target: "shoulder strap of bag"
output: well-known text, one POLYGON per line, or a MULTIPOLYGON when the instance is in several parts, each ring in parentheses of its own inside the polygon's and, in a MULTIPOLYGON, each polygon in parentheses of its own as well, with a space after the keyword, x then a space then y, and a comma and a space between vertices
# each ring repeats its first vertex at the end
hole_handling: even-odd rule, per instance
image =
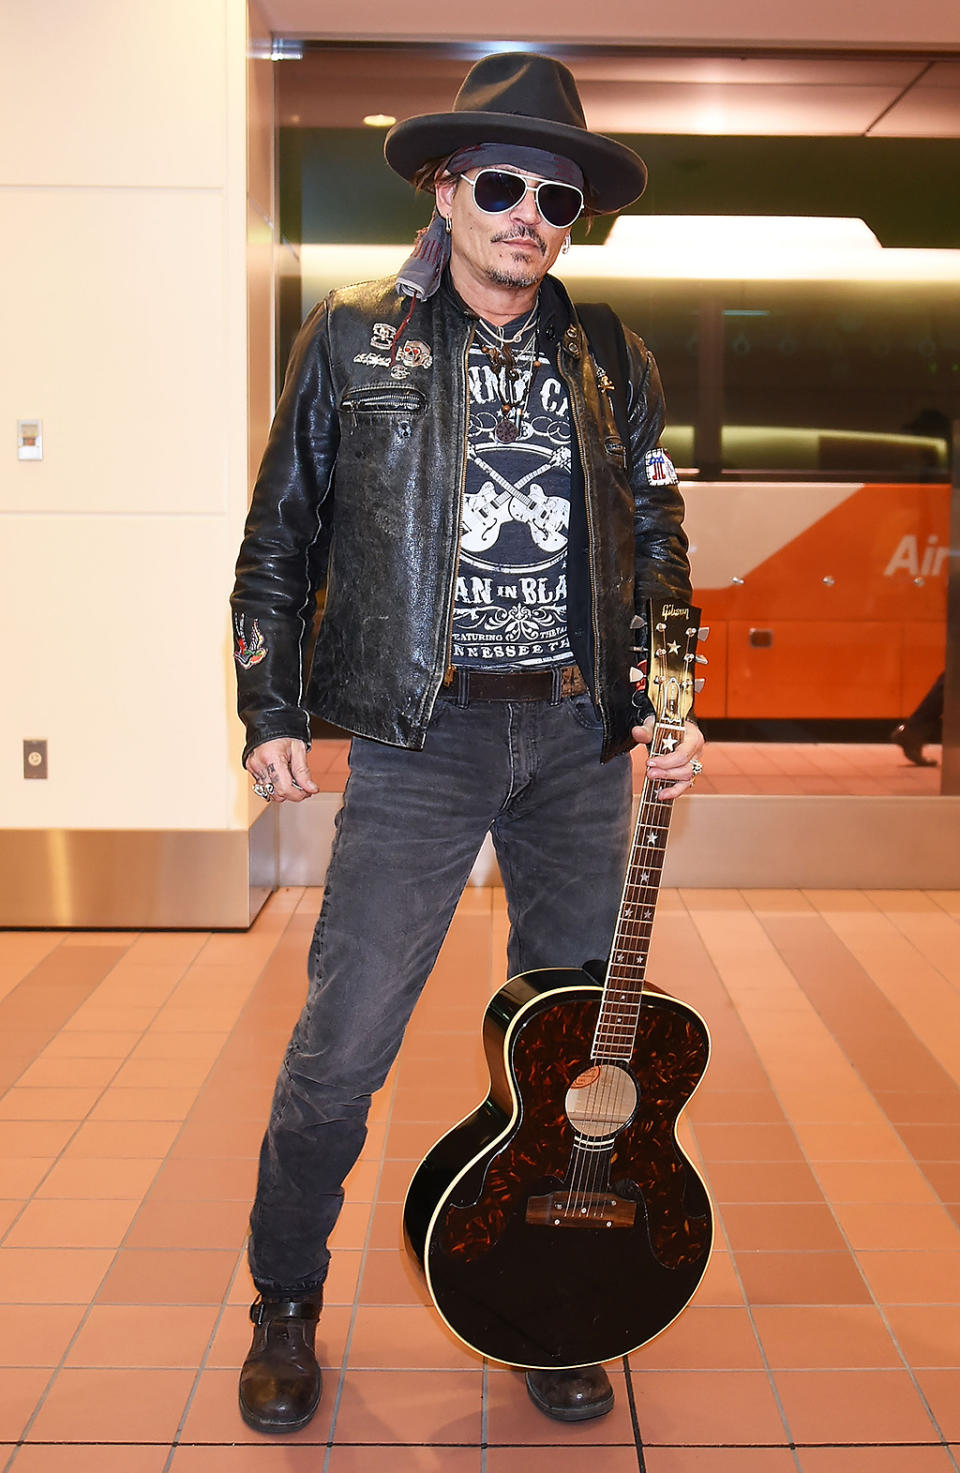
POLYGON ((607 303, 575 303, 575 309, 588 338, 592 352, 599 365, 607 371, 614 383, 611 399, 614 417, 629 460, 630 440, 628 421, 627 388, 629 364, 622 324, 613 309, 607 303))

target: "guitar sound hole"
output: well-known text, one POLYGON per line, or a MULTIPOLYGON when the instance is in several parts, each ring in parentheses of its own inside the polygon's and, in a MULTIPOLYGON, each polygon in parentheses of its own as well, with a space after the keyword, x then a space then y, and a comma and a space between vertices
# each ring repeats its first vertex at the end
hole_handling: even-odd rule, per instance
POLYGON ((630 1119, 636 1109, 638 1097, 636 1085, 628 1072, 615 1064, 593 1065, 573 1081, 566 1094, 564 1102, 565 1113, 575 1131, 581 1136, 598 1139, 614 1136, 630 1119))

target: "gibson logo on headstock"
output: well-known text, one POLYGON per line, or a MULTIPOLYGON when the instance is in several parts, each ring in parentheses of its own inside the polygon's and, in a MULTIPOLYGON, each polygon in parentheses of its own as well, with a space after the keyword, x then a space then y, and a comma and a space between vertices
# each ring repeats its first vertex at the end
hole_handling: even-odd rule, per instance
POLYGON ((665 604, 662 610, 662 617, 666 618, 675 616, 688 617, 689 613, 689 608, 684 606, 679 606, 671 604, 665 604))

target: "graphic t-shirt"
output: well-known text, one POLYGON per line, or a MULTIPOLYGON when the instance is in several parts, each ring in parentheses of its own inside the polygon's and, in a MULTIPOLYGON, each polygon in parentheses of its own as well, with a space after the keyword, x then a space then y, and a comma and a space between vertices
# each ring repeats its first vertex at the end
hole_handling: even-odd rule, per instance
POLYGON ((497 367, 482 350, 482 324, 475 337, 468 363, 470 406, 465 494, 453 626, 452 664, 507 669, 571 664, 566 622, 566 564, 570 498, 570 418, 567 390, 547 352, 540 348, 531 384, 530 358, 518 360, 519 376, 511 382, 504 367, 497 367), (525 405, 522 417, 515 408, 510 418, 518 430, 517 439, 505 444, 494 433, 503 418, 502 403, 525 405))

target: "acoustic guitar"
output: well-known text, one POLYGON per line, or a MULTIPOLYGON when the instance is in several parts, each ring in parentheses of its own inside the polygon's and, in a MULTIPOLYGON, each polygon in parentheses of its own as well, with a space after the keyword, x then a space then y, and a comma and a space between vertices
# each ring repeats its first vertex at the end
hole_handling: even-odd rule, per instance
MULTIPOLYGON (((495 994, 486 1010, 482 1035, 491 1076, 487 1100, 432 1147, 414 1175, 403 1206, 407 1248, 422 1270, 438 1313, 463 1342, 485 1357, 525 1368, 566 1368, 622 1357, 661 1333, 687 1305, 706 1270, 713 1234, 711 1205, 703 1181, 677 1142, 676 1123, 703 1076, 709 1053, 708 1027, 690 1006, 645 983, 646 966, 671 812, 649 779, 644 782, 610 959, 578 969, 541 969, 517 975, 495 994)), ((656 711, 652 753, 671 751, 679 743, 694 694, 699 610, 668 601, 648 608, 648 693, 656 711)))

